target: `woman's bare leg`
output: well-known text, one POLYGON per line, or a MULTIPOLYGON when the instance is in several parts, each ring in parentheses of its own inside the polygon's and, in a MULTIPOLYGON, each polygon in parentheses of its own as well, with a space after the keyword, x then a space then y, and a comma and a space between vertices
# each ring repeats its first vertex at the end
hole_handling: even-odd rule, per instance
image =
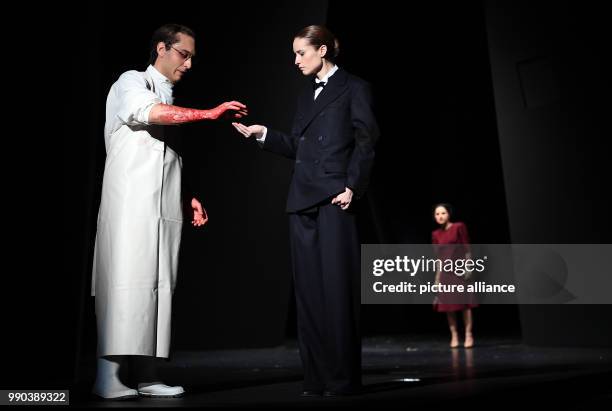
POLYGON ((451 335, 451 339, 450 346, 451 348, 455 348, 459 346, 459 339, 457 327, 457 321, 456 316, 454 312, 447 312, 447 318, 451 335))
POLYGON ((474 340, 472 332, 473 324, 473 318, 472 311, 469 307, 463 311, 463 315, 465 328, 465 337, 464 348, 472 348, 474 344, 474 340))

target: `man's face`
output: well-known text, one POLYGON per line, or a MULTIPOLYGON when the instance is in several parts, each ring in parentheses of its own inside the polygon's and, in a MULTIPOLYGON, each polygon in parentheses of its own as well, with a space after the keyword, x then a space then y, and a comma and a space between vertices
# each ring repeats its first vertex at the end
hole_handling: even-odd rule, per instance
POLYGON ((173 83, 178 82, 187 71, 191 69, 192 63, 192 58, 195 54, 195 41, 193 37, 182 33, 177 33, 177 42, 173 44, 169 50, 166 50, 164 43, 160 42, 157 47, 158 57, 155 64, 156 68, 173 83))

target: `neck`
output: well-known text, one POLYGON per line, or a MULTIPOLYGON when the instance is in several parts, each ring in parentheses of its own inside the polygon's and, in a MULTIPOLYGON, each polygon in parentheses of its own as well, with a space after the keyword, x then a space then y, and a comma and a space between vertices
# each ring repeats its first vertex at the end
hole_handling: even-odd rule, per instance
POLYGON ((449 221, 447 221, 443 226, 442 228, 445 230, 449 229, 451 227, 452 223, 449 221))
POLYGON ((154 68, 165 77, 174 84, 175 83, 171 80, 171 76, 170 76, 166 73, 165 73, 159 62, 159 60, 157 60, 153 65, 154 68))
POLYGON ((324 59, 323 62, 322 66, 318 73, 316 75, 319 80, 322 80, 327 74, 334 66, 334 64, 324 59))

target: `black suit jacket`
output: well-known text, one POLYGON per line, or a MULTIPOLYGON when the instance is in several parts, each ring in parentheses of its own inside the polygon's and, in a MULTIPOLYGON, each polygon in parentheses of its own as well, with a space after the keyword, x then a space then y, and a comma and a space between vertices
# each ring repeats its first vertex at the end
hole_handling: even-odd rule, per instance
POLYGON ((372 110, 372 99, 369 83, 339 68, 329 79, 327 83, 315 101, 311 82, 300 94, 291 134, 285 134, 276 130, 268 129, 263 148, 268 151, 276 153, 295 160, 292 180, 289 191, 286 211, 291 213, 308 209, 344 191, 346 186, 352 189, 356 198, 360 198, 366 192, 375 155, 374 147, 379 135, 379 129, 372 110))

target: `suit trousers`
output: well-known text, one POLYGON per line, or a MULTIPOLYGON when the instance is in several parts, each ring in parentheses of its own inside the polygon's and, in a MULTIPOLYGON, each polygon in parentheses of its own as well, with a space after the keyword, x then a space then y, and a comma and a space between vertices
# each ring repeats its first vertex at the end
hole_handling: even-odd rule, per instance
POLYGON ((332 390, 337 391, 357 389, 361 387, 361 341, 359 333, 359 305, 355 299, 354 285, 359 283, 360 246, 356 223, 356 215, 350 210, 343 210, 337 205, 332 205, 331 201, 303 212, 289 214, 289 225, 296 304, 299 350, 304 372, 304 390, 332 390))

